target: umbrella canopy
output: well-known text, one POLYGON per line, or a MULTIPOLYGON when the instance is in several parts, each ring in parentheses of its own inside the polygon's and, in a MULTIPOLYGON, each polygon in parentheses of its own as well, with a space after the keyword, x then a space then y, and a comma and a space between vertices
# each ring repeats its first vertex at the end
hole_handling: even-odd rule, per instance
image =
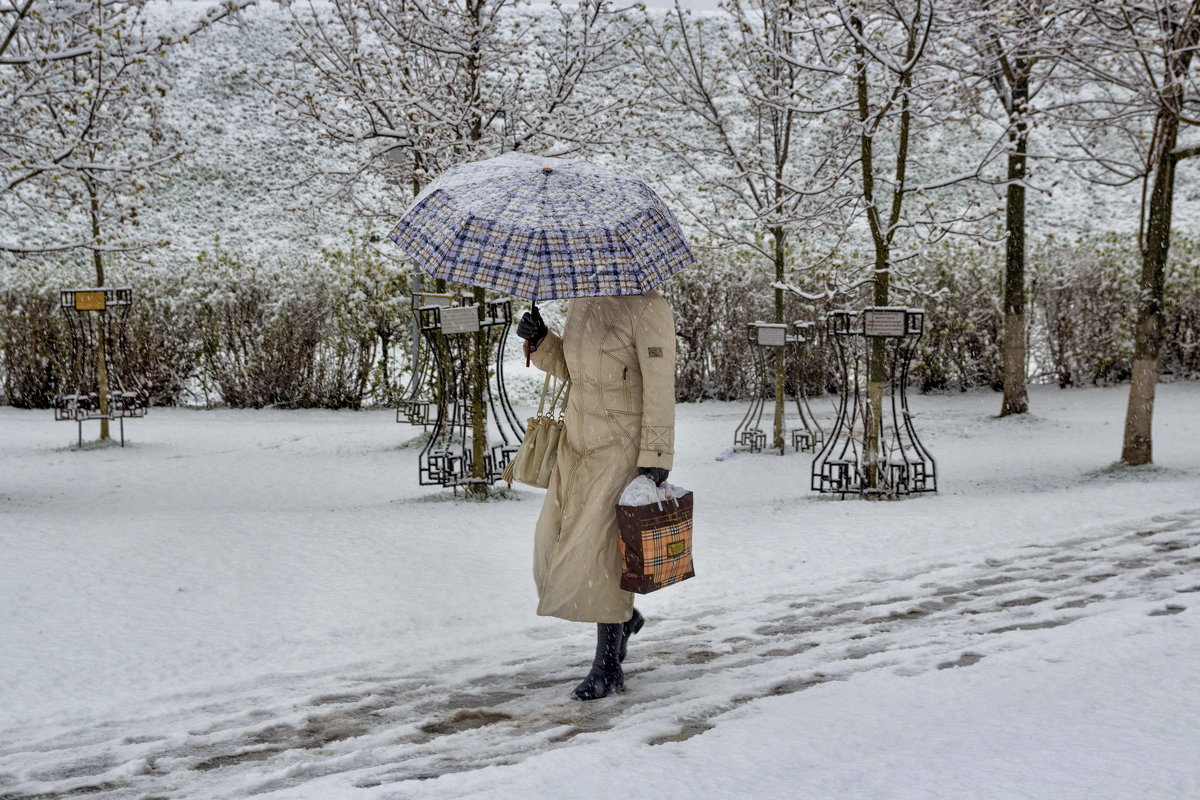
POLYGON ((431 275, 457 283, 474 285, 536 301, 560 298, 643 294, 695 260, 677 221, 658 196, 640 180, 610 172, 584 160, 567 160, 512 153, 495 158, 454 166, 430 183, 409 207, 389 237, 431 275))

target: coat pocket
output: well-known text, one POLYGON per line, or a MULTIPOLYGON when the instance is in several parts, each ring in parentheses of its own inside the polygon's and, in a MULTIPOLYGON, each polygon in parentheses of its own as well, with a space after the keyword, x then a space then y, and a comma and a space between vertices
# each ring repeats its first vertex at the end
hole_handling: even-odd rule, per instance
POLYGON ((598 375, 603 394, 604 403, 607 411, 631 412, 635 410, 635 394, 640 393, 640 370, 632 334, 614 325, 608 324, 600 352, 598 375))

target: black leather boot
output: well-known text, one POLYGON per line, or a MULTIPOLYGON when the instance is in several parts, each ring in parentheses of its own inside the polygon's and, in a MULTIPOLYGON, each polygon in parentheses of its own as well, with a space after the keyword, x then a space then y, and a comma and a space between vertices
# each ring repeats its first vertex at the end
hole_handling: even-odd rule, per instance
POLYGON ((645 623, 645 619, 635 607, 629 620, 623 623, 624 633, 619 651, 619 661, 623 663, 626 657, 629 637, 640 631, 645 623))
POLYGON ((572 697, 578 700, 591 700, 604 697, 614 691, 624 690, 624 678, 619 659, 619 655, 624 637, 625 623, 597 623, 597 643, 596 654, 590 671, 583 681, 573 690, 572 697))

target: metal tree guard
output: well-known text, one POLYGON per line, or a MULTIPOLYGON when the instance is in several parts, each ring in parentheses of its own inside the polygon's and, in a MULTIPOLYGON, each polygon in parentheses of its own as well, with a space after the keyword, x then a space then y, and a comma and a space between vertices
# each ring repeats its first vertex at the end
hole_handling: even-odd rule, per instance
POLYGON ((79 434, 78 441, 82 446, 82 421, 95 419, 119 420, 121 447, 125 445, 123 419, 146 416, 148 406, 148 393, 141 389, 127 369, 124 331, 132 300, 132 290, 128 288, 100 288, 64 290, 60 292, 60 307, 67 320, 72 347, 68 369, 54 402, 55 419, 59 421, 77 421, 79 434), (109 389, 103 398, 100 393, 102 370, 109 389))
POLYGON ((396 413, 396 423, 418 425, 426 429, 435 421, 439 394, 438 374, 430 346, 424 343, 421 325, 420 308, 435 306, 447 307, 454 305, 454 296, 450 294, 414 293, 412 297, 412 310, 415 335, 412 342, 412 370, 409 384, 400 400, 396 413))
POLYGON ((487 335, 487 352, 494 355, 494 365, 489 369, 483 393, 489 413, 485 413, 489 434, 489 445, 485 454, 484 483, 490 486, 500 480, 504 468, 517 451, 525 430, 509 400, 504 381, 503 354, 512 318, 511 300, 501 299, 486 302, 482 309, 474 304, 451 305, 438 302, 417 308, 422 334, 426 341, 437 391, 433 404, 430 436, 419 456, 419 484, 456 488, 479 483, 472 475, 473 405, 472 377, 475 336, 482 331, 487 335))
POLYGON ((917 435, 908 405, 907 388, 910 365, 923 332, 924 314, 923 310, 895 307, 867 307, 858 312, 843 310, 829 312, 826 321, 828 334, 836 349, 841 386, 837 417, 829 439, 813 461, 811 489, 823 493, 893 496, 936 491, 936 463, 917 435), (885 412, 877 424, 878 448, 871 458, 865 447, 869 440, 866 389, 868 356, 872 341, 883 341, 886 351, 885 412), (872 461, 877 467, 876 487, 869 486, 868 470, 872 461))
MULTIPOLYGON (((754 355, 755 384, 750 406, 735 431, 733 447, 755 453, 766 450, 768 435, 762 424, 767 397, 774 398, 774 354, 782 347, 785 351, 785 359, 795 358, 801 345, 808 340, 807 335, 814 323, 795 322, 792 326, 792 333, 788 334, 788 326, 781 323, 752 322, 747 325, 748 340, 754 355)), ((788 428, 785 418, 785 430, 789 433, 793 450, 811 452, 825 441, 824 431, 816 421, 802 386, 798 385, 794 396, 798 425, 788 428)), ((780 448, 779 454, 784 455, 784 448, 780 448)))

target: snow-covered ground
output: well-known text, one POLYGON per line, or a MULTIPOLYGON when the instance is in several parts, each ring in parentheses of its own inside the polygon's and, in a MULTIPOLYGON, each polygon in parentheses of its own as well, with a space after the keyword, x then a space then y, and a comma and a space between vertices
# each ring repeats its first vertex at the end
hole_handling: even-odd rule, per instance
POLYGON ((742 412, 736 403, 680 406, 675 482, 697 491, 697 578, 638 601, 650 622, 630 646, 626 693, 585 705, 567 698, 591 656, 592 627, 535 617, 529 550, 541 492, 520 487, 508 498, 480 504, 416 485, 416 430, 391 423, 391 413, 156 410, 127 426, 130 447, 75 451, 75 426, 53 422, 48 412, 0 411, 0 798, 461 798, 675 797, 1168 799, 1200 797, 1200 616, 1200 384, 1160 386, 1154 468, 1115 469, 1126 389, 1034 390, 1028 419, 994 419, 1000 398, 990 393, 913 398, 921 432, 939 462, 941 493, 892 503, 826 499, 807 490, 809 455, 743 455, 717 463, 742 412))

